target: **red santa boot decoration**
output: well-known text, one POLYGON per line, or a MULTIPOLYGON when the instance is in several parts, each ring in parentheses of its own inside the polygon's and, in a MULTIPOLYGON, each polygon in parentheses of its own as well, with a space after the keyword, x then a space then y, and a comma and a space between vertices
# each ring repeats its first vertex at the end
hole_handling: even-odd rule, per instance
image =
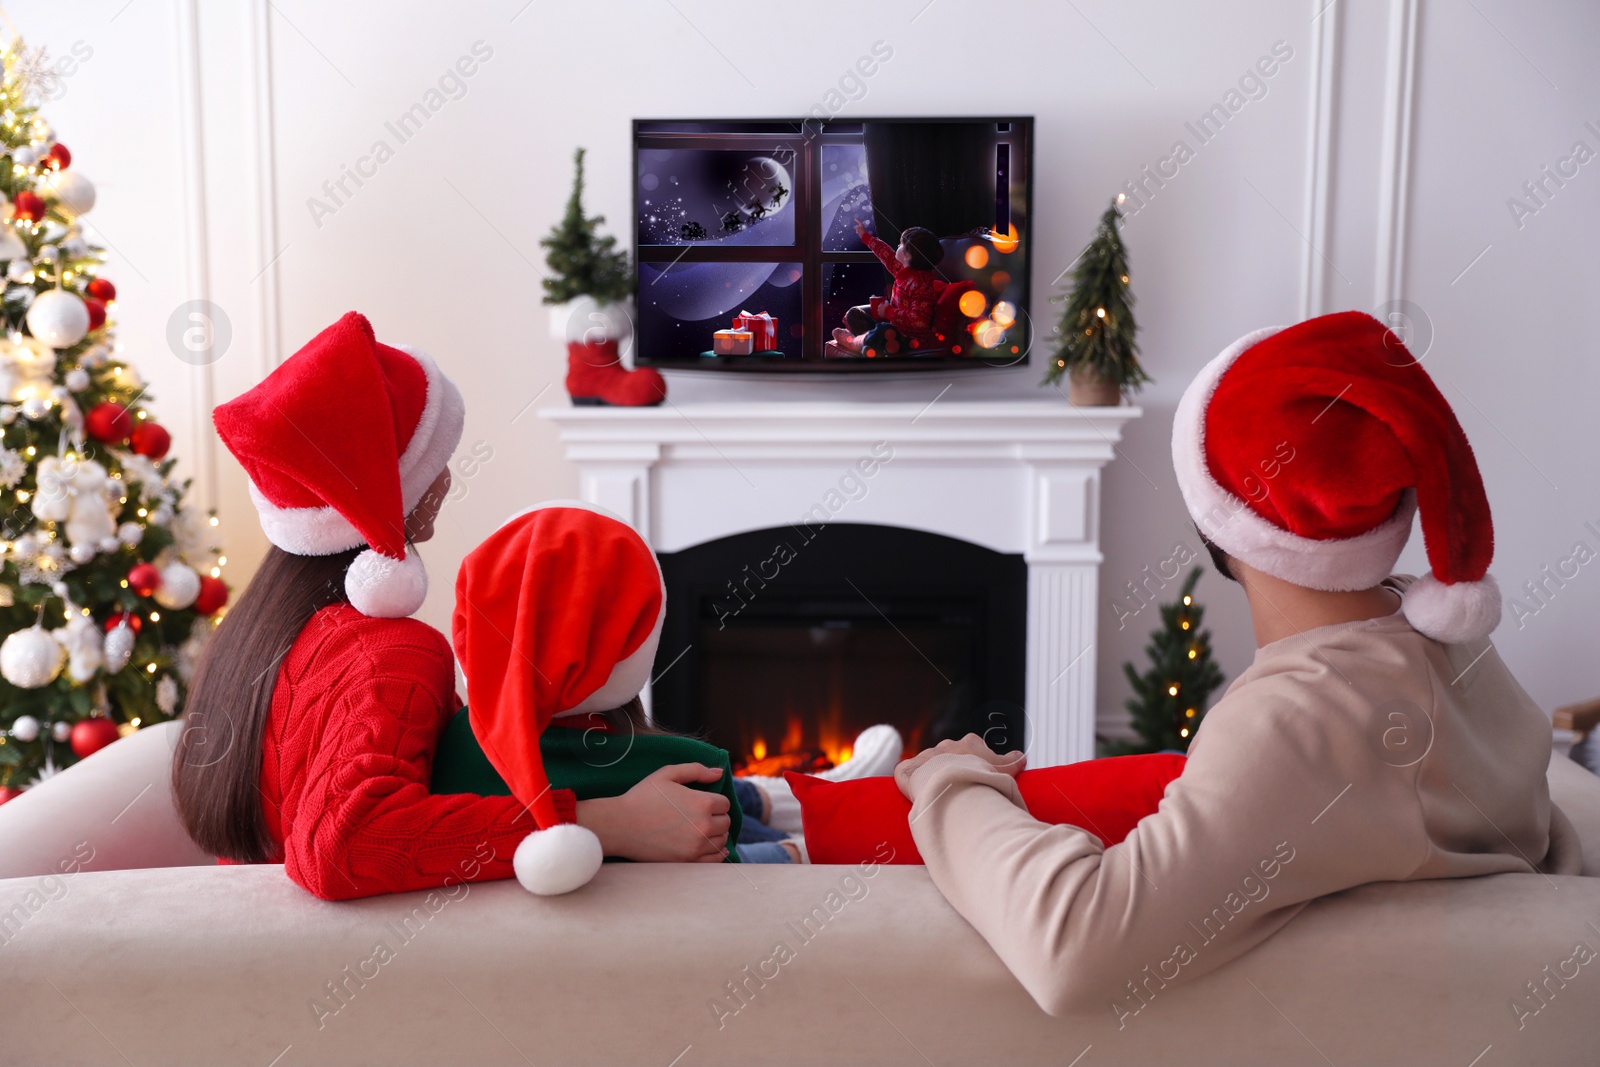
POLYGON ((1318 317, 1291 327, 1256 330, 1227 348, 1200 372, 1177 405, 1172 453, 1180 487, 1198 530, 1236 560, 1295 585, 1325 591, 1367 590, 1390 576, 1418 514, 1432 573, 1408 585, 1401 608, 1413 629, 1444 644, 1479 641, 1493 630, 1501 618, 1501 597, 1488 569, 1494 550, 1490 508, 1471 446, 1445 398, 1400 339, 1375 318, 1358 311, 1318 317))
POLYGON ((656 558, 640 535, 619 518, 584 502, 562 501, 542 505, 513 517, 467 556, 458 575, 452 640, 467 683, 471 726, 482 750, 519 801, 526 805, 538 828, 519 844, 512 859, 517 880, 534 894, 555 895, 581 888, 599 871, 603 856, 598 837, 557 808, 541 753, 540 738, 553 718, 614 710, 639 694, 648 681, 664 621, 665 591, 656 558))
POLYGON ((599 341, 569 341, 566 389, 575 405, 653 406, 662 403, 666 396, 666 384, 660 373, 651 368, 627 369, 621 360, 616 339, 606 339, 599 341))

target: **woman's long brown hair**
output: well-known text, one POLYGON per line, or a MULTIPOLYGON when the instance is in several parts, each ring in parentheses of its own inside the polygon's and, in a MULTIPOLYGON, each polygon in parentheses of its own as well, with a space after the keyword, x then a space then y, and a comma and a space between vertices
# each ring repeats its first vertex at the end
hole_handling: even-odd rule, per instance
POLYGON ((208 643, 189 688, 183 727, 174 755, 172 784, 176 805, 189 834, 201 848, 219 857, 242 862, 263 862, 277 850, 265 820, 259 788, 265 730, 280 665, 302 630, 319 608, 345 601, 344 574, 357 550, 326 556, 296 556, 273 547, 235 606, 228 613, 208 643))

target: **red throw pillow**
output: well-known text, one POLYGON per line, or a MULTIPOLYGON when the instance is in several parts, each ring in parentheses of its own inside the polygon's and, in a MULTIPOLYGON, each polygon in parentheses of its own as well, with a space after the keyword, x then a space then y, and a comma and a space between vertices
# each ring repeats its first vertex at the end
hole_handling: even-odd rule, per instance
MULTIPOLYGON (((1187 759, 1182 755, 1168 753, 1114 757, 1023 771, 1016 780, 1029 813, 1044 823, 1073 825, 1095 834, 1107 848, 1121 842, 1142 818, 1156 811, 1168 783, 1180 775, 1187 759)), ((787 778, 801 807, 804 835, 812 864, 851 864, 871 861, 898 864, 922 864, 908 823, 911 806, 890 776, 880 776, 836 783, 787 771, 787 778)))

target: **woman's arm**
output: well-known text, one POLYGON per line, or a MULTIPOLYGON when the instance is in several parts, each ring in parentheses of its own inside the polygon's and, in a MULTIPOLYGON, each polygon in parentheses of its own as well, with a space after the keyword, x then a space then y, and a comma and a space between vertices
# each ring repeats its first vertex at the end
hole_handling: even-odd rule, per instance
POLYGON ((578 801, 575 820, 598 835, 605 855, 645 862, 722 862, 726 855, 731 820, 729 799, 721 794, 690 788, 690 783, 714 783, 722 776, 722 769, 695 763, 662 766, 622 795, 578 801))
MULTIPOLYGON (((533 820, 514 798, 431 794, 426 786, 443 710, 454 700, 453 661, 441 637, 436 643, 393 642, 354 653, 307 760, 304 784, 284 832, 285 870, 295 882, 322 899, 346 899, 512 876, 511 859, 517 844, 534 828, 533 820)), ((568 821, 577 817, 571 793, 556 798, 568 821)))

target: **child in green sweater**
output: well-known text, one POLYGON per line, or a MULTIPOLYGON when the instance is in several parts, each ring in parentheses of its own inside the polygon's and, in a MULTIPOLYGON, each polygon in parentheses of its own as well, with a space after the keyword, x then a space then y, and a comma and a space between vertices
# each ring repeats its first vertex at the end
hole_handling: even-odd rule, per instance
MULTIPOLYGON (((644 715, 638 696, 647 682, 661 631, 665 599, 659 566, 645 541, 623 521, 584 503, 558 502, 525 511, 507 522, 464 560, 457 579, 453 634, 456 655, 466 676, 469 704, 448 723, 436 747, 431 786, 433 793, 510 794, 526 805, 536 829, 518 848, 514 862, 519 879, 534 892, 566 892, 588 881, 603 858, 700 862, 800 862, 804 855, 797 805, 783 780, 735 780, 727 752, 703 741, 654 729, 644 715)), ((862 773, 887 773, 900 750, 896 744, 885 767, 855 768, 862 773)))

